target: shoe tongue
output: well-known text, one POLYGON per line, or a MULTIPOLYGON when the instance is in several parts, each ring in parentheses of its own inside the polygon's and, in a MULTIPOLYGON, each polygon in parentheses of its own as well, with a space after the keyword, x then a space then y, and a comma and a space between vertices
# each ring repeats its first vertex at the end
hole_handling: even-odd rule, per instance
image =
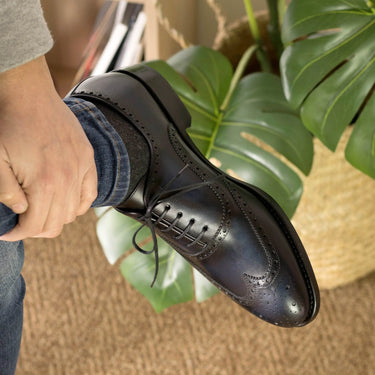
POLYGON ((121 204, 116 207, 117 209, 126 211, 144 213, 145 209, 144 195, 145 193, 145 186, 146 176, 143 176, 133 191, 128 194, 127 199, 124 200, 121 204))

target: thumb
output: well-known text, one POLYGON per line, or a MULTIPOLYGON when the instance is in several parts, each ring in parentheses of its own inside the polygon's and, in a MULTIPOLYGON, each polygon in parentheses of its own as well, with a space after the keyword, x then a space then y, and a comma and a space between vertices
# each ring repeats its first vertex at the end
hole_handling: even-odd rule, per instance
POLYGON ((28 203, 25 195, 14 174, 12 169, 8 163, 4 161, 0 161, 0 202, 12 209, 15 213, 20 214, 24 213, 28 207, 28 203))

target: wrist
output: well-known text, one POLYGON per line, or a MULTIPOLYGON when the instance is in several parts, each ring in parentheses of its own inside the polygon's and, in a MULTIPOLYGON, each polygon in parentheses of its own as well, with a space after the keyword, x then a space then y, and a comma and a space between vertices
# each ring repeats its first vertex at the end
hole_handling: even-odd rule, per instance
POLYGON ((29 62, 0 74, 0 110, 11 107, 16 107, 20 105, 27 106, 28 104, 35 105, 36 98, 41 95, 55 97, 57 94, 44 56, 42 56, 29 62))

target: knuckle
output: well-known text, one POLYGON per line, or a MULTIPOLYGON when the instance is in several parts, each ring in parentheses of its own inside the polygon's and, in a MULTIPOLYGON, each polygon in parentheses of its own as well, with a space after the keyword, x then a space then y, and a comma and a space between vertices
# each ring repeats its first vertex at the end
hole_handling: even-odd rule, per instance
POLYGON ((38 235, 44 231, 44 228, 42 224, 37 224, 32 227, 28 228, 25 228, 25 230, 30 234, 28 235, 29 237, 33 236, 38 235))
POLYGON ((43 229, 43 225, 37 224, 30 225, 27 223, 23 222, 19 224, 17 234, 17 238, 22 238, 22 239, 36 236, 41 233, 42 233, 43 229))
POLYGON ((80 206, 77 212, 77 215, 80 216, 85 214, 89 209, 96 198, 97 197, 97 193, 90 193, 85 196, 85 197, 81 202, 80 206))
POLYGON ((18 195, 14 192, 0 192, 0 201, 3 202, 14 202, 16 200, 17 196, 18 195))
POLYGON ((94 149, 90 143, 86 143, 86 144, 84 148, 84 153, 86 157, 87 158, 91 160, 95 159, 94 158, 94 149))
POLYGON ((56 228, 49 230, 43 234, 43 237, 48 238, 54 238, 58 236, 62 233, 63 227, 58 227, 60 228, 56 228))
POLYGON ((91 147, 88 149, 87 156, 90 162, 94 163, 93 164, 95 163, 94 158, 94 149, 91 147))
POLYGON ((76 214, 72 214, 68 216, 65 222, 65 224, 68 224, 74 222, 77 216, 76 214))
POLYGON ((97 197, 98 192, 97 192, 96 188, 95 190, 91 190, 87 192, 84 198, 84 201, 88 203, 87 204, 89 207, 94 201, 97 197))
POLYGON ((85 172, 86 173, 93 168, 96 168, 94 156, 94 151, 92 147, 90 146, 91 147, 87 147, 83 153, 80 159, 81 163, 81 166, 85 172))
POLYGON ((77 216, 81 216, 85 214, 88 210, 90 207, 91 206, 86 206, 87 205, 80 207, 80 208, 77 212, 77 216))

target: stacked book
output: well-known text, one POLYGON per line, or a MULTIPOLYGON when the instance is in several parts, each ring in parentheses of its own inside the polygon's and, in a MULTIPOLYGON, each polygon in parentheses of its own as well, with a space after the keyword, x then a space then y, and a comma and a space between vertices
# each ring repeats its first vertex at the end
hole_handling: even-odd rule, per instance
POLYGON ((143 41, 143 37, 146 24, 146 15, 143 9, 143 4, 135 3, 131 3, 124 0, 118 1, 107 1, 100 10, 93 32, 83 56, 83 60, 77 73, 75 80, 77 82, 90 76, 94 76, 102 73, 136 64, 142 60, 144 50, 143 41))

